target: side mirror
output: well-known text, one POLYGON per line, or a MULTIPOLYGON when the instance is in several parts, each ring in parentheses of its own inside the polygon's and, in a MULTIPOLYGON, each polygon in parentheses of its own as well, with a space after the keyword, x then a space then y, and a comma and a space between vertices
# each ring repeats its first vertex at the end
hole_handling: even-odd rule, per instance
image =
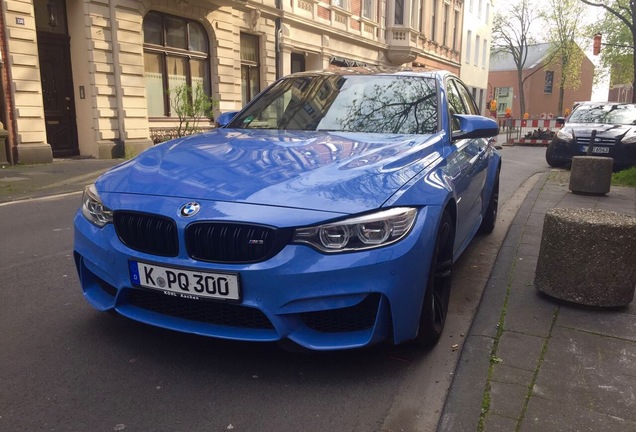
POLYGON ((227 126, 236 115, 239 111, 235 111, 231 112, 226 112, 219 115, 217 119, 216 126, 217 127, 223 127, 227 126))
POLYGON ((556 122, 557 126, 563 126, 565 124, 566 118, 564 117, 556 117, 556 122))
POLYGON ((477 115, 461 115, 457 114, 452 116, 459 121, 460 130, 456 131, 452 133, 452 140, 464 139, 485 138, 496 137, 499 133, 499 128, 498 124, 495 120, 485 117, 477 115))

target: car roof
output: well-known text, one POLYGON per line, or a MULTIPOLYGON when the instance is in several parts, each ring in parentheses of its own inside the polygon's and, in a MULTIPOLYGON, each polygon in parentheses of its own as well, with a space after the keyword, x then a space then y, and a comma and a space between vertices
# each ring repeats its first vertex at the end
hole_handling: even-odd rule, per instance
POLYGON ((448 76, 458 77, 450 71, 440 69, 420 70, 416 70, 408 68, 372 66, 368 67, 345 67, 333 68, 322 70, 315 70, 293 73, 285 77, 312 76, 327 76, 340 75, 344 76, 357 75, 384 75, 395 76, 399 75, 427 77, 439 79, 448 76))
POLYGON ((585 102, 578 102, 576 106, 576 108, 580 107, 581 106, 587 106, 604 105, 608 106, 627 105, 636 105, 636 104, 627 102, 617 102, 611 101, 613 102, 605 101, 587 101, 585 102))

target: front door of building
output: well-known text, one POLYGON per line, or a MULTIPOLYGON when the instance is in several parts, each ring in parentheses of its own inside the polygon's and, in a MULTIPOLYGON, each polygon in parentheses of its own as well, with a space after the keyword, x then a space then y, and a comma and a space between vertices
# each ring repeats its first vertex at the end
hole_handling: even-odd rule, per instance
POLYGON ((38 45, 41 82, 42 87, 47 140, 51 146, 54 157, 66 157, 79 155, 75 108, 74 104, 72 74, 70 56, 70 40, 68 35, 43 32, 38 32, 38 45))

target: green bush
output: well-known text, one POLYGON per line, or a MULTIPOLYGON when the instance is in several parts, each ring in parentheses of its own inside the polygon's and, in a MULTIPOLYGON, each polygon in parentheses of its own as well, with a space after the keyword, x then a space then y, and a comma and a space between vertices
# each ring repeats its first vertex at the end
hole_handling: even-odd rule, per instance
POLYGON ((198 132, 202 130, 199 124, 201 120, 213 120, 213 109, 218 103, 204 92, 202 85, 198 84, 193 88, 187 84, 184 84, 175 88, 170 91, 170 102, 173 112, 179 119, 179 124, 175 131, 175 136, 180 137, 198 132))
POLYGON ((615 186, 619 186, 636 187, 636 166, 628 169, 616 172, 612 176, 612 180, 611 184, 615 186))

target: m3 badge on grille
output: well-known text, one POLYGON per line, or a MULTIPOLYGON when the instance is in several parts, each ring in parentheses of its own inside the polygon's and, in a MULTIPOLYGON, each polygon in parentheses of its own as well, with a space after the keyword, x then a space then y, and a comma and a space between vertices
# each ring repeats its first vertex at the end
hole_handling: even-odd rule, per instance
POLYGON ((180 215, 183 217, 191 217, 195 215, 199 212, 201 208, 200 204, 199 204, 195 202, 189 202, 181 207, 180 211, 180 215))

